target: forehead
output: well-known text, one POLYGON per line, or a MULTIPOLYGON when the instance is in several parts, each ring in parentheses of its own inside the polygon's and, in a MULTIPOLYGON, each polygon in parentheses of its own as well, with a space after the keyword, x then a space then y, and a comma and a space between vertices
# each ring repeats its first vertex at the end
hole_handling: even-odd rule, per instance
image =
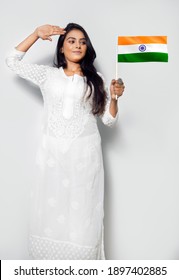
POLYGON ((69 37, 78 38, 76 39, 85 38, 85 36, 83 32, 77 29, 72 29, 74 30, 69 31, 66 37, 67 40, 69 37))

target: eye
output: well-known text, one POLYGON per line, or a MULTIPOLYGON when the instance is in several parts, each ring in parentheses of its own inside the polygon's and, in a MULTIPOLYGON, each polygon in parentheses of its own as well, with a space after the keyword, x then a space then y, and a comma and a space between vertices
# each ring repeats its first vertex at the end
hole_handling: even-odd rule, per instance
POLYGON ((86 41, 84 40, 79 43, 82 45, 86 45, 86 41))
POLYGON ((67 41, 71 44, 74 44, 75 42, 75 40, 73 39, 71 39, 67 41))

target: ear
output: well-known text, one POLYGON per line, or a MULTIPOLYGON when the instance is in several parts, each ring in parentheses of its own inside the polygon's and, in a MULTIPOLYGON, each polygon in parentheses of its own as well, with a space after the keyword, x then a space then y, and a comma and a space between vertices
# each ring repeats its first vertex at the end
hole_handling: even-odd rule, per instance
POLYGON ((65 52, 63 50, 63 46, 60 50, 61 53, 65 52))

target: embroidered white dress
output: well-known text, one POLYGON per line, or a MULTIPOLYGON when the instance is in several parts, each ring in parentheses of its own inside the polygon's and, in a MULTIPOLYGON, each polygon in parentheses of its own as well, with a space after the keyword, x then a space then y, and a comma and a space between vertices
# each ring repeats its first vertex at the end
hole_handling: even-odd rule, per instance
MULTIPOLYGON (((67 76, 62 68, 57 68, 48 66, 25 63, 22 59, 26 53, 13 49, 8 56, 6 60, 8 66, 20 76, 34 83, 41 88, 44 104, 44 119, 42 127, 42 139, 40 139, 35 164, 37 173, 36 183, 33 189, 31 198, 32 202, 29 242, 29 248, 30 256, 34 259, 84 260, 105 259, 103 241, 103 206, 104 184, 103 163, 101 147, 101 140, 97 126, 97 119, 91 112, 91 99, 86 99, 89 93, 86 84, 86 78, 76 74, 73 76, 67 76)), ((111 126, 114 124, 117 118, 113 118, 109 111, 109 102, 108 100, 105 112, 101 118, 104 124, 111 126)))

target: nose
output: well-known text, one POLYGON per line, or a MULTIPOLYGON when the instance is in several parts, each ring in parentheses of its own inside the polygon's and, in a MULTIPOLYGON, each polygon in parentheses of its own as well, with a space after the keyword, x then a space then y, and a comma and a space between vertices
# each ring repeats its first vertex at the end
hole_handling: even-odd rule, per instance
POLYGON ((81 48, 81 46, 80 42, 76 41, 76 48, 79 48, 77 49, 81 48))

